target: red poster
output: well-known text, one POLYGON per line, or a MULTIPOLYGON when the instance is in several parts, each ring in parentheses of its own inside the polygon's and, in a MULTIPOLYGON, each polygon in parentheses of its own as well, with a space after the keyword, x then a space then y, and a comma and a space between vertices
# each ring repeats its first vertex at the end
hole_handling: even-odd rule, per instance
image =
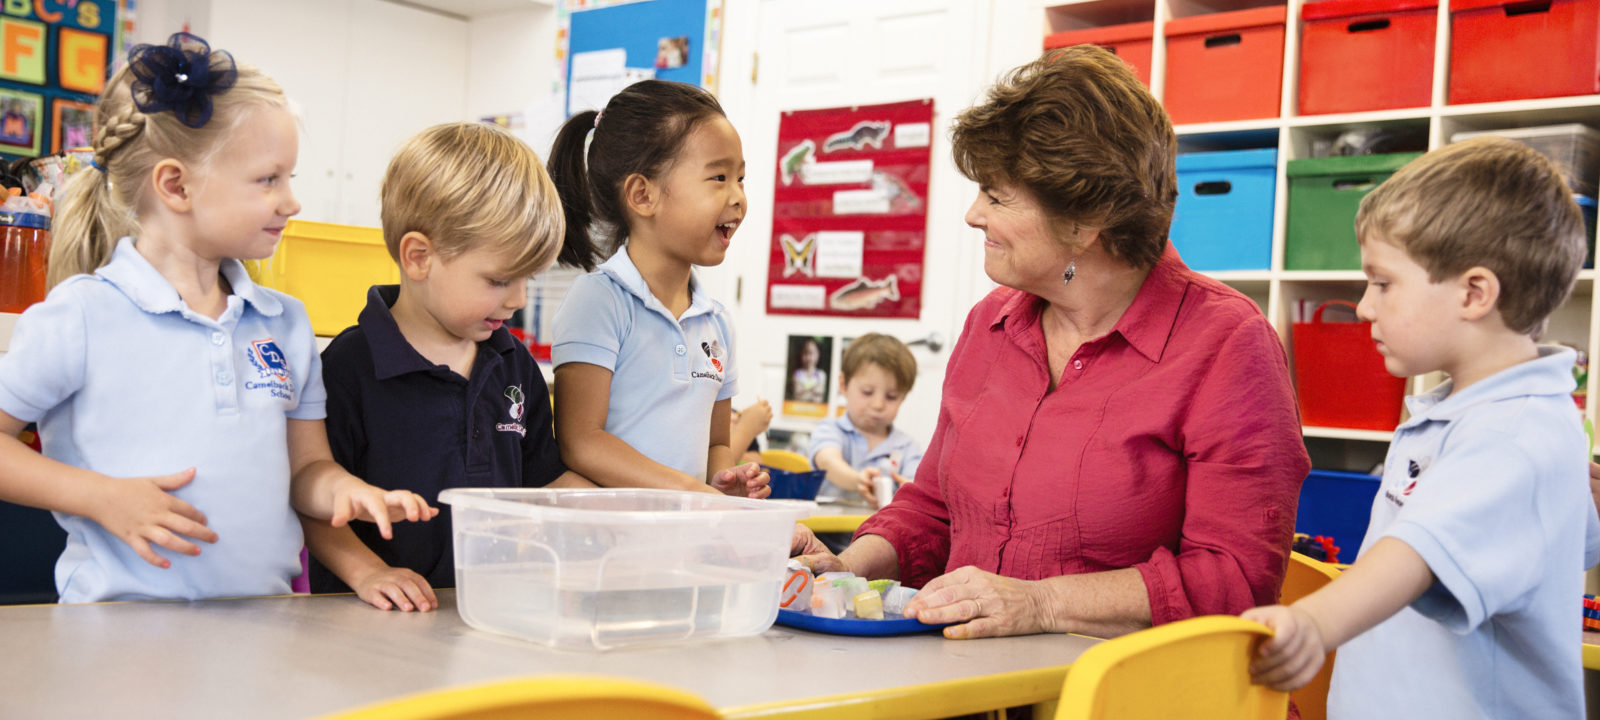
POLYGON ((933 110, 931 99, 889 104, 787 112, 780 121, 772 239, 769 263, 767 306, 769 314, 786 314, 918 318, 921 304, 933 110))

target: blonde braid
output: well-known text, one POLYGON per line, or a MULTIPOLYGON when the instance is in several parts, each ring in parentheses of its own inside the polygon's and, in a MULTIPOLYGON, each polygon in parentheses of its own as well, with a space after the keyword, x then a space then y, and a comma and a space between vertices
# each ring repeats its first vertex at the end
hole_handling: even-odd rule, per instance
POLYGON ((146 116, 131 105, 121 112, 110 117, 99 127, 94 143, 94 162, 102 168, 107 168, 110 155, 141 132, 145 128, 146 116))

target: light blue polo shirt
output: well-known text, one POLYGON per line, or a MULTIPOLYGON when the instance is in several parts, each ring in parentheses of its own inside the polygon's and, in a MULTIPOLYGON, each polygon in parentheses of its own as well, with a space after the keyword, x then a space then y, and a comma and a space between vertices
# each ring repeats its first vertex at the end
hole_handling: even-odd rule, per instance
POLYGON ((1452 382, 1406 401, 1412 416, 1395 431, 1362 552, 1384 537, 1399 538, 1422 556, 1438 580, 1418 601, 1338 649, 1329 701, 1330 718, 1583 718, 1580 604, 1584 570, 1600 558, 1600 525, 1587 481, 1588 447, 1572 397, 1574 352, 1543 346, 1537 359, 1514 366, 1451 395, 1452 382))
POLYGON ((676 319, 651 292, 624 247, 592 273, 576 278, 554 319, 552 361, 555 367, 574 362, 593 364, 613 372, 605 430, 659 463, 704 480, 708 458, 711 410, 716 402, 732 398, 737 393, 732 325, 723 306, 709 296, 691 279, 691 306, 676 319))
POLYGON ((219 539, 195 557, 155 548, 172 562, 168 570, 152 566, 96 522, 56 512, 69 540, 56 566, 56 586, 63 602, 166 598, 179 599, 287 593, 300 568, 301 529, 290 506, 287 419, 323 419, 325 399, 319 360, 306 311, 297 299, 254 284, 238 261, 225 261, 220 270, 234 290, 220 319, 213 320, 189 310, 172 286, 125 238, 116 247, 111 262, 91 275, 71 276, 20 316, 9 353, 0 358, 0 409, 22 420, 38 422, 45 456, 117 478, 165 475, 195 466, 195 480, 172 493, 204 513, 219 539))
MULTIPOLYGON (((894 472, 908 478, 913 478, 922 458, 923 450, 919 443, 908 434, 891 426, 889 435, 875 447, 868 449, 868 438, 853 425, 846 413, 833 418, 819 421, 811 435, 808 449, 809 459, 815 468, 817 452, 829 447, 838 448, 844 459, 853 469, 860 471, 870 467, 877 467, 885 473, 894 472)), ((820 501, 838 501, 863 504, 866 500, 859 492, 843 489, 824 481, 816 497, 820 501)))

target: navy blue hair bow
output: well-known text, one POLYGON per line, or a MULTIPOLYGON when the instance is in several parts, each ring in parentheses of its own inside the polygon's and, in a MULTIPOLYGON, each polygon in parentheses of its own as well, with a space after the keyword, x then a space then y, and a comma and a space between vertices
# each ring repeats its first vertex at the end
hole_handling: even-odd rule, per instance
POLYGON ((137 109, 146 114, 171 111, 181 123, 191 128, 202 128, 212 116, 212 95, 223 92, 233 86, 237 78, 237 68, 230 53, 220 50, 212 52, 207 41, 197 36, 182 32, 171 35, 166 45, 139 44, 129 51, 129 65, 135 79, 132 83, 132 94, 137 109))

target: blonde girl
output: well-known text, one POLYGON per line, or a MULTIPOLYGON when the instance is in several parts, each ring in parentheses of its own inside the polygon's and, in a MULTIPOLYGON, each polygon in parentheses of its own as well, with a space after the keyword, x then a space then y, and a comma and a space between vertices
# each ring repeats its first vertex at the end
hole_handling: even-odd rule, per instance
POLYGON ((412 492, 384 492, 346 473, 331 458, 323 425, 325 395, 314 340, 303 305, 289 296, 253 284, 239 260, 270 257, 288 218, 301 209, 288 185, 298 152, 297 125, 282 91, 266 76, 190 34, 176 34, 165 44, 132 48, 127 65, 111 78, 97 106, 93 166, 70 180, 59 206, 49 267, 52 292, 18 319, 9 353, 0 359, 0 499, 54 511, 69 539, 55 571, 61 602, 289 593, 303 540, 296 511, 340 525, 354 519, 373 520, 387 536, 391 520, 426 520, 437 513, 412 492), (35 454, 14 438, 26 422, 38 422, 44 453, 35 454))
POLYGON ((575 281, 555 319, 553 359, 556 369, 556 435, 567 467, 601 485, 669 488, 766 497, 768 477, 756 464, 735 465, 737 452, 729 446, 731 399, 737 390, 732 329, 726 310, 694 281, 693 267, 719 265, 747 209, 743 186, 744 161, 740 139, 715 99, 701 88, 681 83, 651 80, 633 84, 612 98, 602 113, 587 111, 570 118, 556 138, 548 165, 566 214, 566 235, 560 258, 564 264, 596 270, 575 281), (609 242, 596 242, 591 232, 605 235, 609 242), (602 247, 616 248, 608 260, 602 247))

